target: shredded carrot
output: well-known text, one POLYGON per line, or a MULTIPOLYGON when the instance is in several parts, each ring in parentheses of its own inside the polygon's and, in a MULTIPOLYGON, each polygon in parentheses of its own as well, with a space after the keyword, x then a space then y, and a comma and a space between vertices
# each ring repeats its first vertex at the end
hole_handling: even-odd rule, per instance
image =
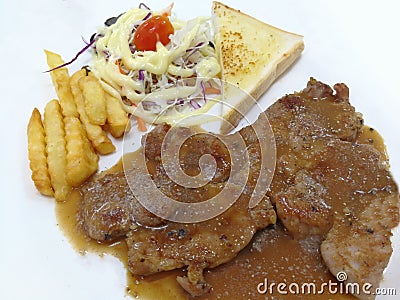
POLYGON ((138 130, 142 132, 146 132, 147 130, 146 124, 145 124, 144 120, 139 117, 136 117, 136 119, 138 123, 138 130))
MULTIPOLYGON (((142 132, 146 132, 147 130, 146 124, 144 120, 142 118, 135 116, 136 119, 138 124, 138 130, 142 132)), ((136 107, 138 106, 134 103, 132 103, 132 106, 136 107)))
POLYGON ((126 74, 124 70, 121 68, 120 61, 118 60, 116 60, 115 64, 118 66, 120 74, 121 73, 122 74, 126 74))
POLYGON ((220 89, 219 89, 212 87, 205 87, 205 93, 208 94, 221 94, 221 93, 220 89))

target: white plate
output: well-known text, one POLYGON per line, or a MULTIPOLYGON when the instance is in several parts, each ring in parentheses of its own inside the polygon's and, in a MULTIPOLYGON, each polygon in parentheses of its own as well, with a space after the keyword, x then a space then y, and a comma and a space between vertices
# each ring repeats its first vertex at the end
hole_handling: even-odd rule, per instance
MULTIPOLYGON (((74 251, 59 230, 55 219, 53 199, 41 197, 34 188, 30 178, 27 156, 26 126, 33 107, 37 106, 41 111, 46 102, 56 96, 48 73, 42 73, 47 69, 43 49, 46 48, 62 54, 64 58, 72 58, 83 45, 81 36, 88 38, 104 20, 139 4, 134 1, 24 0, 20 1, 0 1, 0 14, 2 25, 0 29, 1 87, 1 188, 2 196, 0 210, 0 299, 124 299, 125 270, 117 260, 111 257, 99 258, 93 255, 82 257, 74 251)), ((391 169, 396 179, 400 181, 400 141, 398 130, 400 72, 398 31, 400 24, 397 1, 338 1, 251 1, 227 0, 225 3, 278 27, 304 35, 306 48, 301 58, 287 73, 282 76, 264 96, 262 101, 265 105, 287 93, 302 89, 310 76, 330 84, 343 81, 350 87, 352 104, 363 113, 367 124, 374 126, 385 138, 391 162, 391 169)), ((181 18, 189 19, 199 15, 210 15, 211 1, 190 1, 175 0, 175 13, 181 18)), ((400 232, 396 231, 393 239, 395 251, 382 283, 383 287, 400 287, 400 281, 400 239, 400 232)), ((169 2, 152 0, 145 3, 155 9, 166 6, 169 2)), ((74 70, 89 62, 89 55, 85 55, 70 68, 74 70)), ((119 158, 119 154, 108 157, 108 166, 119 158)))

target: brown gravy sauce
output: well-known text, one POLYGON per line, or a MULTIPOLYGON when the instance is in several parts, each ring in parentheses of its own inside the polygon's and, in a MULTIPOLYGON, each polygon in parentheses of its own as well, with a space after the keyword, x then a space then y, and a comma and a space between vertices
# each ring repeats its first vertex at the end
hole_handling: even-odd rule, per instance
MULTIPOLYGON (((339 299, 356 299, 352 296, 338 293, 331 295, 326 287, 324 294, 294 294, 289 289, 290 284, 295 291, 297 285, 301 289, 302 283, 315 283, 317 293, 323 282, 331 281, 337 283, 336 279, 327 269, 323 263, 319 252, 318 241, 311 239, 300 241, 293 238, 278 224, 266 230, 258 233, 247 247, 241 251, 235 259, 214 269, 205 272, 206 279, 213 287, 212 292, 196 299, 339 299), (285 283, 287 294, 277 292, 277 285, 281 282, 285 283)), ((127 247, 124 240, 110 244, 103 244, 88 238, 79 224, 76 217, 81 199, 80 191, 75 190, 68 201, 64 203, 56 203, 56 214, 59 226, 75 250, 83 255, 88 252, 100 255, 113 255, 123 263, 127 271, 126 294, 138 299, 186 299, 190 298, 176 282, 176 276, 185 274, 183 270, 176 270, 145 277, 133 275, 127 269, 127 247)), ((379 133, 365 125, 356 142, 374 146, 386 160, 387 156, 383 140, 379 133)), ((122 169, 121 161, 106 172, 115 172, 122 169)), ((128 154, 134 158, 135 153, 128 154)))

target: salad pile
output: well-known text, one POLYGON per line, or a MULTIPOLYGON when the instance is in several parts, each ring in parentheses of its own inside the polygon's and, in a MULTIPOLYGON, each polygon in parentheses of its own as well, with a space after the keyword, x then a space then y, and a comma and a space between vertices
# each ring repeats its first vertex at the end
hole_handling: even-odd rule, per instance
POLYGON ((102 85, 106 92, 119 99, 127 112, 135 115, 152 124, 157 115, 157 123, 164 122, 173 123, 185 116, 192 114, 200 114, 210 109, 216 101, 208 101, 209 95, 217 95, 221 93, 221 88, 219 79, 221 71, 218 54, 214 42, 212 18, 198 17, 188 21, 184 21, 171 16, 172 5, 160 11, 154 12, 142 3, 139 7, 107 20, 104 27, 94 34, 88 44, 92 48, 93 56, 91 69, 96 77, 100 79, 102 85))

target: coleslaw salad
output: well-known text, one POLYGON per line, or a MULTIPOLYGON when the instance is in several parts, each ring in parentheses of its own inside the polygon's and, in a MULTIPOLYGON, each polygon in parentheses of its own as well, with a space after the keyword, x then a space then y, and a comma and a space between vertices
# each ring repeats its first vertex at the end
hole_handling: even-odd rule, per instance
POLYGON ((99 30, 91 39, 90 44, 93 54, 91 69, 96 77, 100 79, 102 85, 106 92, 120 100, 126 112, 141 118, 148 123, 157 123, 166 122, 172 124, 192 115, 200 115, 207 112, 217 101, 208 101, 209 95, 220 95, 221 91, 219 55, 214 45, 214 35, 212 23, 212 18, 200 17, 187 21, 181 20, 171 15, 172 5, 160 11, 153 12, 142 3, 138 8, 134 8, 118 16, 107 20, 104 27, 99 30), (169 37, 169 43, 165 44, 157 40, 155 51, 142 51, 137 48, 134 42, 134 37, 141 25, 155 16, 168 16, 173 27, 173 32, 169 37))

